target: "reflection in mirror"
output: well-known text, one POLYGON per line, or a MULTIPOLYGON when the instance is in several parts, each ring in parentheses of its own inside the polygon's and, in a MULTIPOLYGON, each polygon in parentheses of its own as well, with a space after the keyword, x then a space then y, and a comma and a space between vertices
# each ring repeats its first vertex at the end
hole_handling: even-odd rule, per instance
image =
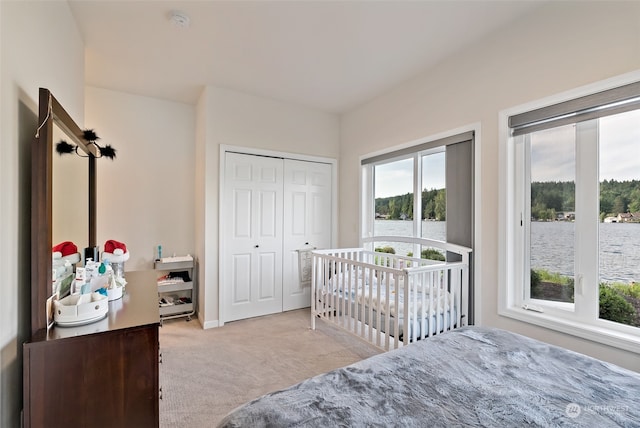
MULTIPOLYGON (((52 241, 54 246, 66 241, 74 242, 80 252, 89 245, 88 238, 89 221, 88 210, 88 170, 87 159, 76 155, 75 152, 71 154, 61 155, 56 152, 56 145, 60 140, 71 141, 58 126, 54 124, 53 135, 52 198, 52 241)), ((80 153, 84 155, 82 151, 78 149, 80 153)))

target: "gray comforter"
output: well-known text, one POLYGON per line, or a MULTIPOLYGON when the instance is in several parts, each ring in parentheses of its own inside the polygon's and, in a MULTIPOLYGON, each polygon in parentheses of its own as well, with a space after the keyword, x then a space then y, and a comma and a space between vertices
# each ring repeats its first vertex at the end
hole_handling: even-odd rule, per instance
POLYGON ((613 426, 640 427, 640 374, 595 359, 502 330, 473 327, 465 327, 311 378, 284 390, 268 394, 236 409, 220 423, 219 427, 289 427, 293 426, 352 427, 428 427, 475 426, 492 427, 547 426, 604 427, 613 426))

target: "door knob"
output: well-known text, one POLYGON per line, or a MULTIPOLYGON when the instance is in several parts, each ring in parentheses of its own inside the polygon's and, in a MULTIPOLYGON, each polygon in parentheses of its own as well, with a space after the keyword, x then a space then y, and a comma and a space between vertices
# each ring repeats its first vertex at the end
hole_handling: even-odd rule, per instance
POLYGON ((255 245, 255 248, 259 248, 259 245, 255 245))

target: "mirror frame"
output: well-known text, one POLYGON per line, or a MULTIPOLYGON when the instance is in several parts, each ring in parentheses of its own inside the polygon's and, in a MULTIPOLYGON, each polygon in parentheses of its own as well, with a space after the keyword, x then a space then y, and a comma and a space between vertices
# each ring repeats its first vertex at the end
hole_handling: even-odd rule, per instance
POLYGON ((38 331, 47 328, 46 304, 52 290, 52 206, 53 126, 54 122, 87 156, 88 164, 88 247, 96 247, 96 166, 97 147, 85 140, 81 129, 47 88, 39 88, 39 108, 38 129, 32 146, 31 197, 31 334, 33 335, 38 331))

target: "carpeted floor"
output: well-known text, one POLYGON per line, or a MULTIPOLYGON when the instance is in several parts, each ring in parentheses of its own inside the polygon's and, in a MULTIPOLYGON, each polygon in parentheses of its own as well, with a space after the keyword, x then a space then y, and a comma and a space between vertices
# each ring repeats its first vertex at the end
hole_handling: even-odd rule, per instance
POLYGON ((229 411, 242 404, 269 392, 287 387, 305 379, 377 354, 380 350, 337 328, 319 320, 315 331, 310 330, 309 309, 304 309, 228 323, 222 328, 203 330, 196 319, 186 323, 185 319, 167 320, 160 329, 160 345, 163 361, 160 365, 160 382, 163 397, 160 401, 160 428, 186 427, 194 428, 215 426, 229 411))

